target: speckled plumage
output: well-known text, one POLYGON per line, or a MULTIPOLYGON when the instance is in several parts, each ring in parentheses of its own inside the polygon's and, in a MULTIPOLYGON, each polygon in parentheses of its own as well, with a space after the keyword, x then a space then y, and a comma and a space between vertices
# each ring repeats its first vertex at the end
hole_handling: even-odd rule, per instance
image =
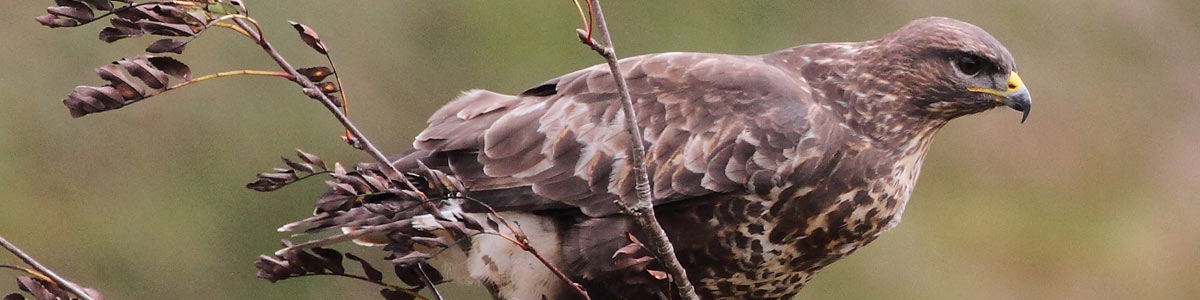
MULTIPOLYGON (((803 45, 760 56, 665 52, 621 60, 643 131, 657 213, 703 299, 787 299, 795 295, 818 270, 868 243, 898 223, 934 134, 952 118, 1000 106, 1001 102, 965 90, 980 81, 1000 91, 1016 67, 1007 50, 985 32, 973 25, 945 18, 925 18, 872 42, 803 45), (964 75, 953 59, 967 54, 991 62, 986 78, 964 75)), ((627 142, 614 83, 606 66, 600 65, 564 75, 515 96, 479 90, 467 92, 435 113, 409 152, 397 157, 400 168, 415 168, 416 160, 461 179, 471 195, 499 210, 535 221, 548 239, 555 239, 550 258, 583 283, 596 299, 619 298, 642 299, 658 297, 665 286, 612 267, 612 253, 625 244, 624 232, 640 233, 613 203, 615 199, 633 199, 633 177, 625 159, 627 142)), ((462 276, 487 283, 498 296, 512 299, 542 295, 552 299, 571 297, 569 292, 544 282, 524 287, 521 279, 499 274, 536 271, 499 269, 494 261, 497 249, 473 249, 465 256, 478 258, 492 271, 469 265, 462 276)), ((447 260, 440 264, 466 263, 462 260, 447 260)))

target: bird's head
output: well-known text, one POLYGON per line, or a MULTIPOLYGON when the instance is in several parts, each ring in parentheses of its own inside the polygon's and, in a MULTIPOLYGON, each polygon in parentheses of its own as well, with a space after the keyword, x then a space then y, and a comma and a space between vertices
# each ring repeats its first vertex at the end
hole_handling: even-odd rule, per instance
POLYGON ((911 102, 928 115, 947 119, 980 112, 1003 105, 1023 112, 1022 123, 1028 115, 1031 107, 1031 96, 1018 74, 1015 62, 1009 51, 992 36, 977 26, 953 19, 938 17, 930 17, 916 20, 878 40, 878 47, 874 58, 888 61, 877 66, 909 66, 905 68, 880 69, 872 72, 895 82, 905 82, 909 86, 899 87, 906 90, 904 94, 912 95, 911 102))

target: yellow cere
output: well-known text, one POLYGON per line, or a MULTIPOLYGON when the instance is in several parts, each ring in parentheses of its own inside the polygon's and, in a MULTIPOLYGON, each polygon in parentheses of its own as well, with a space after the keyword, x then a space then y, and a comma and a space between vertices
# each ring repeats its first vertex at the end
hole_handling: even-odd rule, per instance
POLYGON ((1003 99, 1007 94, 1015 92, 1019 90, 1024 86, 1023 82, 1020 77, 1016 72, 1011 72, 1010 75, 1009 80, 1006 91, 1002 91, 990 88, 968 87, 968 91, 989 94, 997 97, 997 100, 1003 99))
POLYGON ((1012 93, 1017 91, 1021 89, 1024 85, 1022 80, 1019 75, 1015 72, 1011 72, 1010 75, 1006 93, 1012 93))

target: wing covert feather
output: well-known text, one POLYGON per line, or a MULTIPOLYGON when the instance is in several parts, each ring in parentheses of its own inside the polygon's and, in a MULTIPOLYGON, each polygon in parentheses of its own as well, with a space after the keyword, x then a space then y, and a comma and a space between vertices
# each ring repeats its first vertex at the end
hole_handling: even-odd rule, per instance
MULTIPOLYGON (((616 213, 615 198, 633 199, 632 168, 625 163, 628 144, 614 82, 606 65, 599 65, 555 78, 516 97, 482 90, 469 91, 431 116, 428 128, 413 142, 416 149, 429 155, 450 153, 441 164, 462 171, 456 173, 475 196, 502 210, 577 207, 592 217, 616 213)), ((806 113, 811 111, 812 95, 805 92, 802 81, 756 57, 694 53, 665 53, 628 58, 622 61, 643 133, 656 204, 716 193, 735 192, 770 183, 809 128, 806 113)))

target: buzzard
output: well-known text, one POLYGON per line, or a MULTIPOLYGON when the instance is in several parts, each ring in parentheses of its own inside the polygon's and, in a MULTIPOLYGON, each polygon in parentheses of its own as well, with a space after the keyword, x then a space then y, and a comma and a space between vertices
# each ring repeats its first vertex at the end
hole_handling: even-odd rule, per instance
MULTIPOLYGON (((622 60, 645 143, 656 213, 702 299, 787 299, 795 296, 817 271, 860 248, 899 223, 934 134, 952 119, 1006 105, 1028 115, 1032 101, 1010 53, 993 37, 977 26, 948 18, 933 17, 916 20, 881 38, 863 42, 808 44, 756 56, 701 53, 666 53, 643 55, 622 60)), ((634 180, 626 156, 628 142, 615 84, 606 65, 599 65, 554 78, 515 96, 483 90, 468 91, 433 114, 409 151, 393 158, 398 169, 414 171, 427 166, 461 182, 466 196, 493 208, 508 220, 518 222, 536 250, 583 285, 595 299, 653 299, 670 296, 661 282, 647 279, 647 272, 618 267, 612 256, 641 232, 613 201, 634 198, 634 180)), ((480 282, 500 299, 568 299, 575 295, 539 261, 510 242, 493 235, 475 235, 462 247, 441 253, 431 262, 457 282, 480 282)), ((381 215, 377 210, 323 212, 299 224, 345 227, 407 219, 419 224, 432 218, 425 212, 381 215)), ((477 218, 487 211, 464 201, 442 206, 443 214, 477 218)), ((437 230, 437 222, 425 222, 427 230, 437 230)))

